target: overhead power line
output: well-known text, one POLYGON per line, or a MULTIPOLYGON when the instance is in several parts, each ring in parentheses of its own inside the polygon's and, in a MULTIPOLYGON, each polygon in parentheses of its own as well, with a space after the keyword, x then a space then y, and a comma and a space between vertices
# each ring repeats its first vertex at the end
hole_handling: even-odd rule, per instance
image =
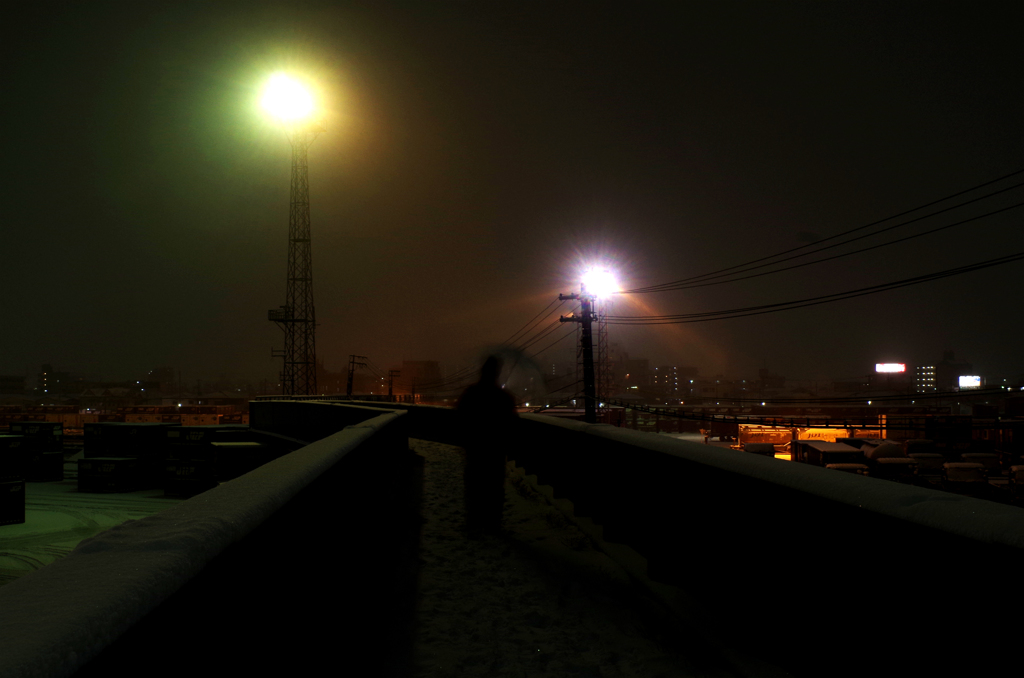
MULTIPOLYGON (((557 319, 543 326, 544 317, 561 301, 556 298, 502 344, 520 352, 524 352, 530 347, 543 340, 558 329, 560 325, 557 319), (512 344, 517 337, 517 342, 512 344)), ((459 390, 476 381, 482 364, 464 368, 441 380, 417 385, 417 389, 434 391, 441 390, 459 390)), ((538 355, 548 348, 543 348, 532 357, 538 355)))
POLYGON ((625 293, 643 293, 681 289, 692 283, 734 275, 772 265, 858 240, 908 225, 951 210, 986 199, 1024 185, 1020 183, 942 209, 868 234, 826 247, 818 247, 823 243, 888 222, 1005 180, 1011 177, 1024 173, 1022 169, 905 211, 861 226, 838 233, 815 242, 788 249, 774 254, 704 274, 666 283, 634 288, 625 293), (768 260, 812 247, 818 248, 811 251, 781 260, 772 262, 768 260))
POLYGON ((557 304, 565 303, 557 297, 545 308, 541 311, 522 328, 502 343, 505 345, 512 345, 514 341, 518 338, 520 334, 525 334, 532 330, 543 316, 548 312, 557 304))
POLYGON ((1024 259, 1024 252, 1018 252, 1010 255, 968 265, 901 280, 843 292, 804 299, 778 303, 719 311, 685 314, 650 316, 606 316, 606 321, 610 324, 676 324, 701 322, 777 312, 849 299, 963 274, 1024 259))
MULTIPOLYGON (((688 289, 729 283, 769 275, 812 265, 892 245, 928 235, 951 228, 976 221, 981 219, 1024 206, 1023 201, 987 213, 911 235, 855 250, 834 255, 777 269, 739 277, 731 277, 726 280, 700 281, 652 291, 667 291, 688 289)), ((757 269, 766 266, 770 266, 852 242, 855 240, 875 234, 867 236, 862 236, 834 245, 791 257, 775 262, 754 267, 728 275, 736 275, 757 269)), ((1018 185, 1024 186, 1024 183, 1018 185)))
POLYGON ((560 343, 570 336, 573 336, 576 332, 577 327, 570 327, 569 330, 560 337, 550 344, 541 349, 532 355, 531 358, 536 358, 551 348, 560 343))

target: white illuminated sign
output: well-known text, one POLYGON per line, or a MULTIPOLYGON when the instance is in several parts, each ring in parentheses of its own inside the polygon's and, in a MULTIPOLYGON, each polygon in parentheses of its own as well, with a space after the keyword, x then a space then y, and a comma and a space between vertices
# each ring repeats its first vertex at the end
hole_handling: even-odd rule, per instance
POLYGON ((959 376, 958 380, 960 388, 976 388, 981 386, 981 376, 959 376))
POLYGON ((906 367, 905 364, 899 363, 880 363, 876 365, 876 373, 902 373, 906 371, 906 367))

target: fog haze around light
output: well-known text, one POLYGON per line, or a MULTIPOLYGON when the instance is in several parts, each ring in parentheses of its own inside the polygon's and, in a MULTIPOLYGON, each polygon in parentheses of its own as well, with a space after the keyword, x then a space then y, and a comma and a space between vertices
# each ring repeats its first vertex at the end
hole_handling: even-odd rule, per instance
MULTIPOLYGON (((34 375, 43 362, 76 373, 135 379, 158 366, 178 367, 186 380, 227 376, 274 380, 280 366, 269 354, 282 340, 266 311, 285 303, 291 149, 278 122, 262 109, 263 88, 274 73, 289 74, 308 86, 325 129, 308 152, 318 356, 329 370, 344 370, 349 354, 366 355, 384 369, 408 360, 437 360, 454 369, 472 366, 483 347, 498 345, 561 293, 579 292, 579 261, 611 261, 627 290, 705 274, 863 225, 1024 167, 1024 62, 1018 57, 1024 10, 1020 3, 582 3, 397 3, 287 2, 203 3, 23 3, 9 8, 0 33, 6 106, 7 159, 3 169, 0 294, 6 312, 0 374, 34 375)), ((842 302, 766 315, 677 326, 609 327, 608 338, 632 358, 697 367, 702 375, 748 378, 763 367, 793 379, 849 378, 870 373, 876 363, 932 364, 952 349, 982 375, 1024 373, 1019 344, 1024 322, 1015 305, 1024 271, 1015 264, 842 302)), ((1020 250, 1020 210, 869 253, 728 285, 613 298, 620 314, 699 313, 810 297, 920 275, 1020 250)), ((569 339, 537 363, 576 364, 569 339)))

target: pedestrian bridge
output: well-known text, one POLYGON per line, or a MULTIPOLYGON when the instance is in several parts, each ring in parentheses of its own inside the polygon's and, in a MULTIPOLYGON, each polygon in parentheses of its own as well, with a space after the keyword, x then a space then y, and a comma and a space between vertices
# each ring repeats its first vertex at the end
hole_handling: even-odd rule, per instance
MULTIPOLYGON (((916 675, 932 670, 984 673, 987 656, 1012 657, 1021 632, 1013 586, 1024 552, 1024 511, 1016 507, 608 426, 523 414, 513 443, 515 466, 669 613, 690 645, 696 638, 718 663, 714 675, 860 675, 897 662, 914 666, 916 675)), ((458 444, 458 419, 451 408, 294 398, 251 402, 250 427, 309 442, 307 446, 153 516, 119 526, 81 543, 69 556, 0 588, 0 676, 116 675, 157 665, 165 672, 190 671, 215 657, 238 671, 303 673, 330 660, 342 675, 412 676, 423 459, 410 451, 409 439, 458 444)))

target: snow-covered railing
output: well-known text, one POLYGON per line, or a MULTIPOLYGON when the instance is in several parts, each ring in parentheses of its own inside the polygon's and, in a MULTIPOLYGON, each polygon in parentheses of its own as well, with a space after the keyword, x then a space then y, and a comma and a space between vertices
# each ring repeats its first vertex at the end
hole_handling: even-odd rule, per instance
POLYGON ((312 442, 332 434, 344 427, 378 415, 383 412, 396 411, 389 403, 361 403, 333 402, 325 400, 312 400, 293 399, 269 400, 252 401, 249 406, 250 425, 252 429, 270 432, 312 442))
POLYGON ((359 626, 372 623, 373 606, 364 611, 358 604, 360 592, 377 570, 390 571, 375 559, 388 555, 391 542, 372 542, 381 532, 378 517, 395 531, 394 509, 411 490, 407 482, 410 457, 402 412, 363 411, 352 415, 353 425, 157 514, 122 524, 81 542, 68 556, 0 588, 0 676, 67 676, 79 671, 104 675, 193 667, 212 657, 214 662, 226 661, 220 654, 232 648, 231 669, 283 669, 283 656, 292 654, 291 644, 313 637, 287 607, 298 597, 306 602, 301 615, 310 614, 309 606, 336 605, 360 617, 359 626), (370 577, 339 600, 338 581, 323 581, 323 568, 342 578, 353 571, 343 562, 331 564, 341 544, 346 558, 372 558, 370 577), (380 511, 366 511, 376 501, 383 503, 380 511), (261 632, 267 643, 261 652, 261 632), (352 524, 369 523, 372 529, 352 524))
MULTIPOLYGON (((1024 631, 1020 620, 1006 621, 1004 611, 1015 604, 1012 576, 1024 565, 1024 508, 627 429, 525 414, 512 449, 513 460, 560 504, 596 529, 598 539, 638 555, 647 578, 679 588, 689 616, 708 633, 800 675, 868 675, 896 659, 919 675, 954 668, 970 675, 985 651, 1012 652, 1024 631)), ((457 413, 447 408, 392 404, 410 413, 410 436, 456 443, 459 437, 457 413)))
POLYGON ((681 588, 691 615, 704 630, 798 675, 870 675, 884 666, 912 666, 915 676, 951 669, 974 675, 985 652, 1012 652, 1024 629, 1019 617, 1007 618, 1005 611, 1014 605, 1013 577, 1024 564, 1024 509, 1015 506, 606 425, 592 425, 537 415, 522 415, 522 433, 514 451, 515 461, 576 516, 592 520, 603 542, 626 545, 645 560, 649 579, 681 588))

